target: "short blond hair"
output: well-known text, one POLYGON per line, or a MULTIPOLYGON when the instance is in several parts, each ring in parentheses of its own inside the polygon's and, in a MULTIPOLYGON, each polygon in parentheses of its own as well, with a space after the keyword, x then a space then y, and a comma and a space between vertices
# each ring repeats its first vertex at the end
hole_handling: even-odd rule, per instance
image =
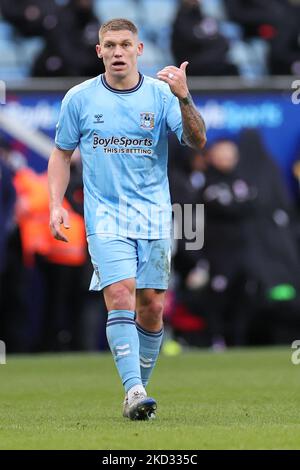
POLYGON ((102 25, 99 30, 99 37, 100 41, 104 34, 108 32, 109 31, 117 31, 126 30, 130 31, 134 34, 138 34, 138 30, 134 23, 133 23, 129 20, 122 18, 117 18, 109 21, 103 24, 102 25))

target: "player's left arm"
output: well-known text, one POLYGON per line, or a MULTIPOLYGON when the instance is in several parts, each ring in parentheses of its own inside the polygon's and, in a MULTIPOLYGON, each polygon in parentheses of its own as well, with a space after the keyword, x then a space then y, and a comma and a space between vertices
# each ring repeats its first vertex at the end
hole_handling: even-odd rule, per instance
POLYGON ((183 62, 179 68, 172 66, 168 66, 157 73, 157 77, 168 84, 173 94, 178 98, 181 110, 183 130, 183 138, 186 144, 191 147, 198 150, 203 148, 206 143, 206 129, 204 120, 196 108, 188 89, 186 74, 186 68, 189 62, 183 62))

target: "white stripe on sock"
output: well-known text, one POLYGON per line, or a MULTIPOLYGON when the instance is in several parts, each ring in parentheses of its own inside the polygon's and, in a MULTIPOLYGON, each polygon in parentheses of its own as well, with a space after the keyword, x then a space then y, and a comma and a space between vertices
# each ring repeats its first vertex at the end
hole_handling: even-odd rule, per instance
POLYGON ((140 366, 144 368, 151 368, 152 366, 152 364, 146 364, 140 361, 140 366))
POLYGON ((117 352, 117 356, 124 356, 130 354, 131 351, 129 350, 122 352, 117 352))
POLYGON ((152 361, 152 359, 150 358, 145 358, 144 356, 140 356, 140 360, 146 363, 151 363, 152 361))

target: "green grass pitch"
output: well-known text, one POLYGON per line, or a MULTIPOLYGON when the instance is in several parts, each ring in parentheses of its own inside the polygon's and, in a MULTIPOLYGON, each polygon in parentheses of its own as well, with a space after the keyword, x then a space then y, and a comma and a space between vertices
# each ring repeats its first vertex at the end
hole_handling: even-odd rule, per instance
POLYGON ((25 356, 8 356, 7 365, 0 365, 0 449, 154 449, 300 449, 300 367, 291 363, 291 349, 287 346, 283 348, 231 350, 220 355, 205 351, 186 352, 174 357, 161 356, 150 385, 148 393, 158 400, 158 419, 148 422, 133 422, 123 418, 121 414, 123 391, 110 354, 80 354, 25 356))

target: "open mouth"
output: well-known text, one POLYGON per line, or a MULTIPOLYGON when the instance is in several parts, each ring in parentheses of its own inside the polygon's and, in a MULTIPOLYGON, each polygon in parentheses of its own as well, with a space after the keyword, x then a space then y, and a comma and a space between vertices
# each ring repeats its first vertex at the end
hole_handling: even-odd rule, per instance
POLYGON ((125 62, 121 61, 116 61, 112 63, 112 66, 118 68, 118 67, 122 67, 126 65, 125 62))

